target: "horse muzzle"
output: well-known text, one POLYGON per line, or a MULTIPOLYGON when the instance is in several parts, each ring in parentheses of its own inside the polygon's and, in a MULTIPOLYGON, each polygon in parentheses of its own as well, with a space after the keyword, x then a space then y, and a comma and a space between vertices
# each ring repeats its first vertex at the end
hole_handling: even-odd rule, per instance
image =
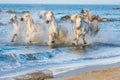
POLYGON ((14 19, 10 19, 11 22, 14 22, 14 19))
POLYGON ((25 19, 22 18, 19 20, 23 21, 25 19))
POLYGON ((69 21, 72 23, 74 23, 74 21, 72 20, 69 21))
POLYGON ((50 21, 48 20, 46 20, 47 25, 50 21))

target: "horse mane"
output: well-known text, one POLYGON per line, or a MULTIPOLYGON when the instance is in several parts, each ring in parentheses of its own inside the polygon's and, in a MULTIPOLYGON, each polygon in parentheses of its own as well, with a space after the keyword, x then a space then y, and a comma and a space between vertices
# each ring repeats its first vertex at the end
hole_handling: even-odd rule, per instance
POLYGON ((95 15, 92 15, 91 21, 98 20, 96 21, 100 21, 100 17, 95 15))

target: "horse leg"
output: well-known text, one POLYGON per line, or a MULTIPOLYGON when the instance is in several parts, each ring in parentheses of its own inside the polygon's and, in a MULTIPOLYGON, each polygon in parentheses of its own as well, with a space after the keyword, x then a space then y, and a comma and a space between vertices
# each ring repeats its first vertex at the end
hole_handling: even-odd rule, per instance
POLYGON ((83 35, 82 38, 83 40, 83 44, 87 44, 86 40, 85 39, 85 35, 83 35))
POLYGON ((77 46, 79 41, 79 36, 78 33, 72 43, 72 45, 77 46))
POLYGON ((100 29, 98 25, 97 25, 95 29, 94 30, 95 34, 97 34, 98 33, 100 29))
POLYGON ((85 37, 86 31, 84 27, 83 26, 81 35, 83 40, 83 44, 87 44, 86 39, 85 41, 85 37))
POLYGON ((11 42, 15 42, 14 41, 17 36, 17 34, 14 34, 12 38, 11 42))
POLYGON ((49 37, 48 45, 51 45, 52 38, 50 34, 49 37))
POLYGON ((48 45, 51 45, 55 43, 55 34, 51 34, 50 36, 49 34, 49 40, 48 45))

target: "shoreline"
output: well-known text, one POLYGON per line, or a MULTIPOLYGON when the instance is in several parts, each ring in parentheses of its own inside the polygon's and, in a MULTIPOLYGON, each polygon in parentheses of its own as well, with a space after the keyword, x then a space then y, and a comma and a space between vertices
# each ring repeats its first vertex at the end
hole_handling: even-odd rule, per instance
POLYGON ((81 68, 74 70, 59 74, 54 76, 54 78, 50 79, 44 79, 47 80, 120 80, 120 62, 117 63, 116 63, 105 65, 101 65, 89 66, 82 68, 81 68), (100 77, 100 79, 99 79, 95 77, 100 77), (91 79, 88 78, 91 77, 91 79), (119 79, 114 79, 117 78, 119 79), (107 76, 108 75, 110 76, 107 76), (86 76, 88 77, 85 77, 86 76))

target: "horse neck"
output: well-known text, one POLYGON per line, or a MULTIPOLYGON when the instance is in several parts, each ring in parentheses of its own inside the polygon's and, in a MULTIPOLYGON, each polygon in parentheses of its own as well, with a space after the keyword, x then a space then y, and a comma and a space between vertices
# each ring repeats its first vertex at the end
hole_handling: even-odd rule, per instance
POLYGON ((17 18, 16 22, 13 23, 14 28, 15 27, 20 26, 20 22, 17 18))
POLYGON ((33 26, 33 22, 32 24, 30 20, 26 22, 26 26, 29 27, 33 26))
POLYGON ((54 28, 58 25, 57 24, 54 17, 53 17, 51 22, 50 25, 53 29, 54 28))
POLYGON ((31 32, 32 32, 36 31, 35 24, 29 20, 29 21, 26 22, 26 26, 28 31, 31 32))

